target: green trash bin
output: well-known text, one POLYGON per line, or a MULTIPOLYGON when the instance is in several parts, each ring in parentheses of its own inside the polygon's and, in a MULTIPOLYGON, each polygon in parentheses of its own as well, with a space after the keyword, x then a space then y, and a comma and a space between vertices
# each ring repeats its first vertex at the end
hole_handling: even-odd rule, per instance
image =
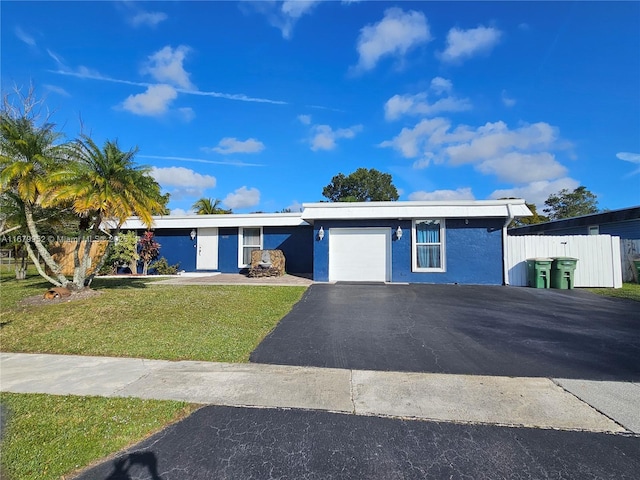
POLYGON ((636 279, 638 284, 640 284, 640 259, 634 259, 633 262, 635 266, 636 272, 636 279))
POLYGON ((574 273, 579 259, 567 257, 558 257, 553 259, 551 271, 551 287, 558 289, 574 289, 574 273))
POLYGON ((535 288, 550 288, 550 275, 553 259, 549 258, 531 258, 533 259, 526 259, 528 275, 528 286, 535 288))

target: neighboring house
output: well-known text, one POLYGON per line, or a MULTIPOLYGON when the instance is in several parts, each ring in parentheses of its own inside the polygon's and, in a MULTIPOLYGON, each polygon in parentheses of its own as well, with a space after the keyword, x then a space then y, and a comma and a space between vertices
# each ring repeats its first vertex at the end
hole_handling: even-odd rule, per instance
POLYGON ((634 207, 610 211, 565 219, 508 229, 508 235, 591 235, 606 234, 619 237, 623 239, 640 239, 640 205, 634 207))
MULTIPOLYGON (((238 273, 249 266, 251 251, 258 249, 281 249, 286 257, 286 271, 290 273, 310 273, 315 281, 362 281, 424 283, 503 284, 506 277, 503 263, 507 226, 514 218, 532 215, 522 199, 488 201, 312 203, 304 204, 302 213, 275 214, 166 216, 154 218, 153 230, 157 241, 161 244, 160 254, 171 264, 180 262, 180 269, 187 271, 217 271, 225 273, 238 273)), ((130 218, 122 225, 122 230, 134 230, 141 234, 146 227, 136 218, 130 218)))

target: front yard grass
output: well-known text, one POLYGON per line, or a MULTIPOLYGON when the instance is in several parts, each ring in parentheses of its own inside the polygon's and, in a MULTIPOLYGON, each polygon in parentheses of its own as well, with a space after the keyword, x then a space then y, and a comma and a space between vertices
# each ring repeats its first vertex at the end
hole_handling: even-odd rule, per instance
POLYGON ((3 352, 15 352, 90 355, 175 360, 191 360, 229 362, 247 362, 250 353, 302 296, 305 287, 222 285, 185 286, 155 285, 143 279, 95 279, 93 288, 103 293, 90 298, 42 306, 20 306, 21 298, 43 293, 49 286, 38 277, 31 277, 24 281, 10 280, 5 274, 0 289, 2 308, 0 312, 0 344, 3 352))
POLYGON ((607 296, 612 297, 633 300, 640 302, 640 284, 632 283, 624 283, 621 289, 606 288, 590 289, 590 291, 599 295, 607 296))
MULTIPOLYGON (((24 282, 13 279, 13 272, 0 272, 0 345, 2 351, 149 358, 153 359, 246 362, 250 353, 302 296, 306 287, 236 286, 174 286, 152 285, 152 280, 136 278, 96 279, 92 287, 102 293, 89 298, 39 306, 22 306, 19 301, 42 293, 51 286, 32 272, 24 282)), ((188 414, 198 407, 187 403, 149 400, 1 393, 0 403, 8 421, 3 431, 0 478, 23 479, 57 479, 137 442, 188 414)))
POLYGON ((54 480, 86 466, 142 440, 169 424, 179 420, 199 407, 181 402, 144 400, 129 398, 110 398, 1 393, 0 400, 8 426, 3 426, 1 478, 16 480, 54 480))

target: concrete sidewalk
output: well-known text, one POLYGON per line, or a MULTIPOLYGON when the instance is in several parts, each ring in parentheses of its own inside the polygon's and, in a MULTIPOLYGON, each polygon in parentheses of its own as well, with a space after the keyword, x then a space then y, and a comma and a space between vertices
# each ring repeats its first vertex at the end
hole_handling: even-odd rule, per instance
POLYGON ((347 414, 385 416, 452 422, 489 424, 600 432, 640 434, 640 383, 606 382, 537 378, 503 377, 387 372, 253 364, 233 364, 185 361, 176 362, 138 359, 34 354, 0 353, 0 390, 4 392, 85 395, 177 400, 211 405, 294 408, 338 412, 347 414))

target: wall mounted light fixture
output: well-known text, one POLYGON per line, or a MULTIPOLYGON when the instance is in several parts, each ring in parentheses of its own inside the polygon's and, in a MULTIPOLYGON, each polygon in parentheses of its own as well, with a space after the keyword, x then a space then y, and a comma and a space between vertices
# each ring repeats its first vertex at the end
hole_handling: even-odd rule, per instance
POLYGON ((403 232, 400 226, 398 226, 396 232, 396 237, 399 241, 402 238, 403 232))
POLYGON ((318 238, 321 242, 322 241, 325 235, 325 233, 323 227, 321 226, 318 232, 318 238))
POLYGON ((196 230, 194 229, 192 229, 190 233, 190 237, 192 241, 195 240, 196 236, 196 230))

